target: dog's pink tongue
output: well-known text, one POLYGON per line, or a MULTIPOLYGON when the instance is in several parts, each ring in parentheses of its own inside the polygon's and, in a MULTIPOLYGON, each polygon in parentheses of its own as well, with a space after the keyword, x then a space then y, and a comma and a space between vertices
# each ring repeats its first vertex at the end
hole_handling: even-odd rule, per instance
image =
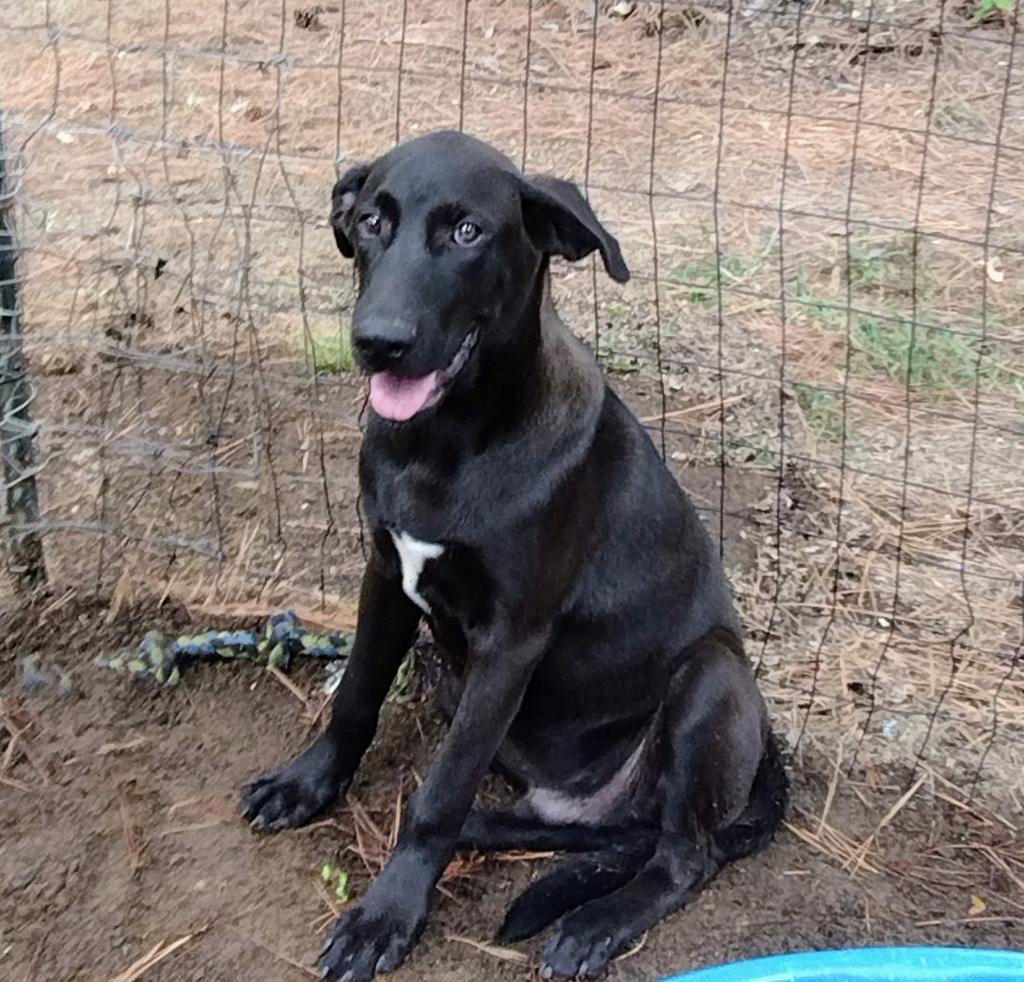
POLYGON ((370 401, 373 408, 380 416, 397 421, 404 421, 410 419, 425 407, 436 390, 439 375, 437 371, 419 377, 403 377, 387 371, 373 374, 370 378, 370 401))

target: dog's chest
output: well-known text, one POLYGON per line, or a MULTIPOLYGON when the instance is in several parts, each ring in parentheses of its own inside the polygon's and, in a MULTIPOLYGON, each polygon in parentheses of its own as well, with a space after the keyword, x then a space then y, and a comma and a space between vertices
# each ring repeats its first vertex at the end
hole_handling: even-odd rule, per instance
POLYGON ((441 558, 445 548, 440 544, 421 541, 403 531, 399 532, 390 529, 390 533, 400 561, 403 590, 410 600, 426 613, 431 614, 431 608, 419 590, 419 585, 425 563, 429 560, 441 558))

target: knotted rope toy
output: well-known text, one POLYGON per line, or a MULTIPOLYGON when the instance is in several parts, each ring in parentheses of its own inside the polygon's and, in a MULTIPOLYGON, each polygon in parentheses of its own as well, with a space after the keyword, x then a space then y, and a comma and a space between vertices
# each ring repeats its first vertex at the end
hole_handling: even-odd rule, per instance
POLYGON ((100 666, 127 672, 138 678, 153 677, 160 685, 177 686, 185 666, 198 659, 255 660, 265 659, 267 665, 287 672, 294 657, 303 656, 335 660, 347 658, 352 641, 352 636, 340 633, 319 633, 304 627, 292 611, 270 616, 261 637, 258 632, 242 630, 228 631, 213 630, 179 637, 168 643, 158 631, 148 631, 134 652, 124 652, 97 660, 100 666))

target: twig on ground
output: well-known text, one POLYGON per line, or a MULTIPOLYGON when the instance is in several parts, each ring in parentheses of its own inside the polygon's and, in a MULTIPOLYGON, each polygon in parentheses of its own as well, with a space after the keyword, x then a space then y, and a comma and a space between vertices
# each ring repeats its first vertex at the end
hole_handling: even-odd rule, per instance
MULTIPOLYGON (((856 844, 842 833, 828 824, 824 824, 817 834, 786 820, 783 825, 802 841, 816 849, 845 869, 850 862, 856 858, 856 844)), ((861 861, 861 868, 872 873, 882 872, 873 862, 868 860, 865 855, 861 861)))
MULTIPOLYGON (((11 737, 11 744, 7 747, 11 755, 10 763, 13 764, 14 758, 14 752, 10 747, 16 742, 18 751, 21 755, 36 772, 44 786, 48 786, 52 783, 45 770, 40 763, 35 760, 26 735, 28 731, 37 722, 31 718, 27 724, 20 726, 13 720, 14 712, 4 701, 0 699, 0 716, 11 737)), ((6 763, 2 769, 6 771, 6 763)))
MULTIPOLYGON (((717 399, 709 400, 703 403, 664 413, 664 420, 676 419, 686 415, 709 411, 709 415, 743 401, 747 398, 744 394, 726 398, 723 402, 717 399)), ((663 415, 659 414, 653 416, 645 417, 639 420, 643 424, 647 424, 661 421, 663 415)))
POLYGON ((141 866, 145 845, 140 836, 131 814, 131 801, 129 789, 130 782, 118 785, 119 809, 131 868, 133 875, 141 866))
POLYGON ((492 858, 497 862, 527 862, 550 859, 556 856, 556 852, 552 851, 510 851, 493 854, 492 858))
POLYGON ((878 835, 906 806, 918 792, 928 778, 928 774, 923 774, 912 787, 905 792, 883 817, 875 828, 857 849, 855 855, 843 866, 847 869, 852 862, 854 867, 850 871, 854 876, 862 866, 867 851, 878 835))
MULTIPOLYGON (((189 615, 198 619, 213 617, 220 617, 232 620, 255 620, 264 621, 279 610, 279 605, 267 603, 250 603, 220 604, 212 602, 184 603, 189 615)), ((319 607, 289 604, 289 608, 308 627, 323 631, 351 632, 355 628, 356 620, 355 608, 350 604, 339 601, 334 612, 328 612, 319 607)))
POLYGON ((215 820, 210 821, 181 826, 177 826, 162 830, 157 834, 157 838, 164 838, 173 835, 202 831, 221 826, 225 823, 215 820))
POLYGON ((524 953, 518 950, 463 936, 451 934, 445 934, 445 940, 467 946, 499 960, 520 964, 527 964, 530 958, 524 953))
POLYGON ((243 935, 248 942, 262 949, 279 961, 290 966, 303 974, 316 978, 320 978, 319 972, 294 960, 274 949, 274 948, 250 935, 243 935))
POLYGON ((393 851, 397 844, 401 827, 403 812, 403 801, 401 784, 396 793, 396 798, 395 807, 391 830, 388 843, 389 852, 393 851))
POLYGON ((624 952, 613 959, 613 963, 623 961, 633 957, 643 950, 647 941, 649 932, 646 932, 624 952))
POLYGON ((929 776, 949 790, 958 794, 960 800, 955 800, 936 791, 934 793, 956 807, 987 823, 998 822, 1015 834, 1019 831, 1016 825, 1010 820, 992 810, 983 808, 979 803, 971 801, 969 796, 958 786, 926 764, 924 766, 929 776))
POLYGON ((241 821, 237 806, 227 799, 219 795, 209 795, 190 798, 174 803, 167 808, 166 813, 171 816, 182 812, 199 818, 208 817, 219 819, 223 824, 233 824, 241 821))
POLYGON ((147 971, 196 938, 203 934, 206 930, 205 926, 189 934, 182 937, 171 943, 160 942, 147 953, 119 974, 111 978, 109 982, 134 982, 138 979, 147 971))
POLYGON ((37 790, 19 781, 6 777, 0 776, 0 783, 25 793, 38 793, 37 790))
POLYGON ((294 696, 303 705, 306 715, 310 717, 315 713, 309 701, 299 688, 278 668, 273 665, 268 665, 265 670, 270 674, 294 696))
POLYGON ((127 752, 138 748, 142 746, 147 742, 147 738, 141 736, 125 742, 114 742, 102 744, 95 752, 95 756, 105 756, 118 753, 127 752))
POLYGON ((836 753, 836 757, 832 775, 822 812, 819 818, 818 830, 818 834, 820 834, 827 821, 835 795, 837 789, 843 755, 842 739, 841 738, 836 753))
POLYGON ((325 696, 319 705, 313 713, 307 724, 307 733, 320 725, 324 713, 330 705, 333 699, 333 693, 325 696))
POLYGON ((914 926, 919 928, 941 926, 953 924, 964 925, 974 925, 984 923, 1024 924, 1024 918, 1009 916, 978 916, 976 917, 944 918, 931 919, 924 921, 915 922, 914 926))

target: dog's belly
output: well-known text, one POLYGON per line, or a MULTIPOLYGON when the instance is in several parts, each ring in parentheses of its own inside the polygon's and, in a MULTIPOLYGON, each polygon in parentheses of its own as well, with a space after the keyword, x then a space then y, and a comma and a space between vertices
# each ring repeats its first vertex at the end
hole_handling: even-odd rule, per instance
POLYGON ((595 825, 609 820, 627 804, 640 781, 643 757, 647 742, 646 738, 640 741, 633 752, 602 786, 587 794, 573 794, 564 790, 540 786, 531 787, 522 800, 522 805, 542 820, 555 824, 574 824, 595 825))

